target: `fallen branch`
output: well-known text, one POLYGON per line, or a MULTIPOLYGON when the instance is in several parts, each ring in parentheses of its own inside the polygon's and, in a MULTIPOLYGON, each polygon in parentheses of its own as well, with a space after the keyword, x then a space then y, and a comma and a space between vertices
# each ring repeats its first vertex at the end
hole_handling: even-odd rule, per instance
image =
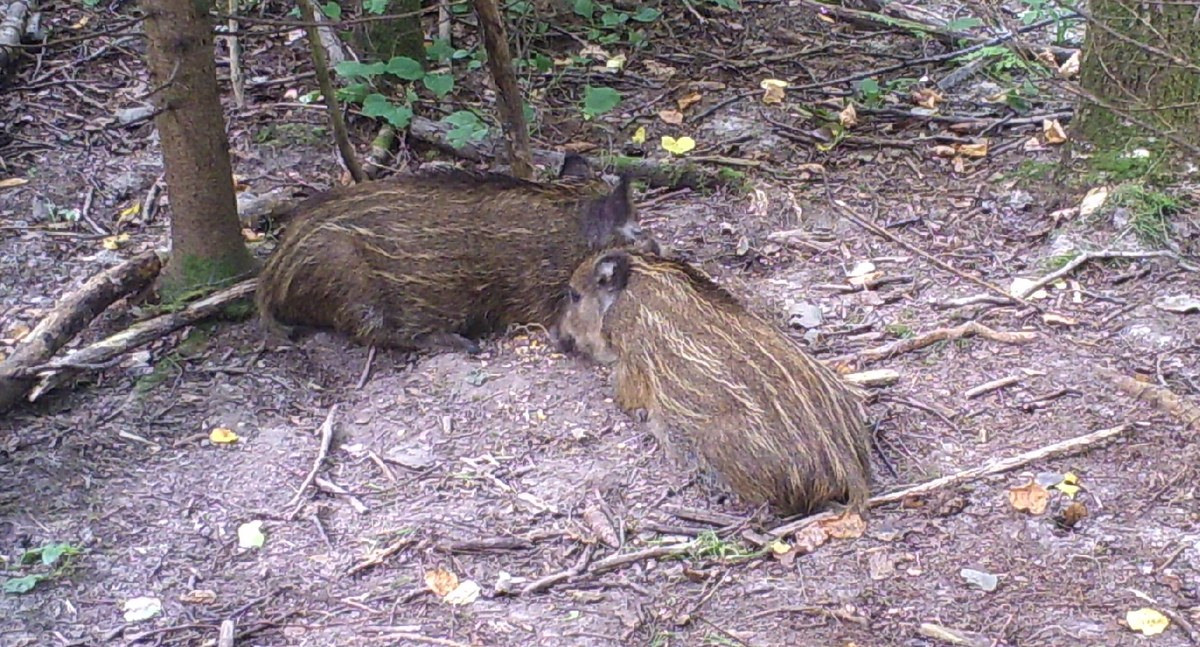
POLYGON ((318 453, 308 474, 292 498, 285 507, 290 506, 295 506, 289 515, 288 520, 294 520, 303 506, 304 502, 302 498, 305 491, 315 478, 327 455, 332 441, 333 431, 333 421, 338 405, 334 404, 330 408, 326 418, 320 428, 320 434, 321 440, 318 453))
MULTIPOLYGON (((1122 424, 1115 427, 1100 430, 1003 459, 893 492, 873 497, 866 502, 869 508, 902 501, 907 498, 962 484, 977 479, 1013 470, 1042 459, 1072 455, 1094 448, 1125 432, 1132 425, 1122 424)), ((782 525, 768 532, 775 537, 782 537, 821 521, 837 517, 832 512, 823 512, 782 525)))
POLYGON ((900 375, 898 372, 892 369, 878 369, 847 374, 841 376, 843 380, 856 386, 865 388, 889 386, 899 381, 900 375))
POLYGON ((857 359, 867 361, 873 361, 920 349, 939 341, 954 340, 976 335, 992 341, 1008 344, 1022 344, 1034 341, 1038 338, 1037 332, 1008 332, 996 331, 975 321, 955 327, 938 329, 909 338, 896 341, 877 348, 869 349, 827 360, 829 364, 845 363, 857 359))
POLYGON ((189 304, 181 310, 135 324, 120 332, 64 357, 26 370, 28 374, 40 375, 39 383, 29 392, 28 400, 32 402, 63 383, 70 376, 83 367, 100 364, 185 326, 192 324, 215 314, 231 303, 252 295, 257 285, 257 279, 249 279, 205 298, 189 304))
MULTIPOLYGON (((699 165, 689 162, 661 162, 639 158, 612 156, 587 158, 592 168, 615 169, 637 179, 643 180, 652 187, 685 187, 693 189, 710 188, 740 182, 740 175, 735 173, 726 174, 710 172, 699 165)), ((414 116, 409 128, 409 137, 452 155, 477 162, 483 162, 504 157, 498 151, 498 146, 494 139, 488 138, 455 145, 449 140, 448 134, 455 126, 414 116)), ((559 169, 563 163, 564 153, 542 149, 532 149, 533 164, 559 169)))
POLYGON ((102 312, 117 300, 150 284, 162 269, 162 258, 154 251, 148 251, 107 269, 91 278, 73 293, 61 299, 54 308, 23 340, 11 357, 0 364, 0 412, 8 411, 34 384, 34 375, 30 375, 30 369, 47 361, 64 345, 72 339, 102 312))
MULTIPOLYGON (((1053 271, 1013 295, 1021 298, 1025 298, 1044 287, 1071 273, 1081 265, 1089 261, 1099 259, 1126 258, 1142 258, 1165 257, 1180 261, 1177 255, 1168 251, 1139 252, 1135 251, 1101 251, 1097 252, 1082 252, 1057 270, 1053 271)), ((1188 268, 1188 264, 1181 262, 1182 267, 1188 268)))
POLYGON ((1179 419, 1183 422, 1186 429, 1200 429, 1200 407, 1189 399, 1178 395, 1166 388, 1141 382, 1108 369, 1099 369, 1096 373, 1113 381, 1119 390, 1134 398, 1153 405, 1157 409, 1179 419))
POLYGON ((967 390, 963 393, 965 398, 970 399, 981 396, 981 395, 1016 384, 1023 379, 1019 376, 1009 376, 997 379, 985 383, 967 390))
POLYGON ((861 227, 878 236, 890 241, 923 258, 936 266, 957 276, 985 288, 989 291, 1011 301, 1017 301, 1040 312, 1045 312, 1045 307, 1022 298, 1017 298, 1002 288, 982 279, 967 274, 893 234, 873 223, 861 218, 834 197, 831 186, 826 175, 824 185, 829 204, 847 218, 861 227))

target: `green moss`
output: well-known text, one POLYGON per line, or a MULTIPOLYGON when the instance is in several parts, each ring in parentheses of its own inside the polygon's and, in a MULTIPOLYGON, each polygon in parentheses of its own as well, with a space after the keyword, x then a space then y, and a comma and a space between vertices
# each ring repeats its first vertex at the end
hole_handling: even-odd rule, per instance
POLYGON ((1184 200, 1161 191, 1149 190, 1138 184, 1130 183, 1119 186, 1111 192, 1106 205, 1106 211, 1124 208, 1129 212, 1129 225, 1138 240, 1149 247, 1164 248, 1174 233, 1173 218, 1187 204, 1184 200))

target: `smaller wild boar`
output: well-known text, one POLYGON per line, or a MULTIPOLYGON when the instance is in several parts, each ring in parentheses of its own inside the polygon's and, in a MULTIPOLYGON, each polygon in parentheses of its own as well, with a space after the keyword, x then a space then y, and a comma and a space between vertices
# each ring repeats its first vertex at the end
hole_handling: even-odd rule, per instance
POLYGON ((568 154, 559 180, 543 184, 503 175, 441 168, 337 189, 299 204, 290 216, 280 244, 261 271, 256 301, 263 321, 270 331, 288 327, 333 330, 347 335, 360 344, 402 349, 448 348, 479 352, 475 339, 514 324, 553 324, 572 271, 589 253, 628 243, 653 252, 661 248, 638 223, 628 178, 622 177, 615 189, 591 174, 583 157, 568 154))
POLYGON ((577 350, 600 363, 615 364, 616 402, 621 408, 650 423, 650 429, 675 463, 698 469, 708 481, 720 483, 750 503, 769 503, 782 514, 809 513, 829 503, 844 503, 853 511, 864 514, 871 483, 871 434, 860 395, 833 371, 812 358, 780 330, 745 309, 737 299, 702 272, 684 262, 629 250, 608 250, 583 261, 570 280, 569 300, 552 332, 562 352, 577 350))

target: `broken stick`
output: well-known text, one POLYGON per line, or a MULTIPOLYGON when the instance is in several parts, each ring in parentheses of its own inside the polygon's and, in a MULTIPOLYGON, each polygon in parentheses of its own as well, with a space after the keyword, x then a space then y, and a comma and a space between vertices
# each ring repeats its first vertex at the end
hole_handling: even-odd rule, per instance
POLYGON ((161 270, 162 260, 156 251, 147 251, 101 272, 87 281, 76 291, 62 298, 45 318, 25 337, 12 356, 0 364, 0 412, 8 410, 33 386, 35 376, 30 374, 30 369, 46 362, 63 346, 89 325, 91 321, 117 300, 150 284, 161 270))
POLYGON ((1012 332, 996 331, 976 322, 969 322, 957 327, 937 329, 911 338, 903 339, 872 349, 868 349, 851 354, 838 357, 825 361, 829 364, 843 363, 856 359, 867 361, 873 361, 920 349, 939 341, 961 339, 969 336, 976 335, 992 341, 1008 344, 1022 344, 1034 341, 1038 338, 1037 333, 1024 331, 1012 332))
POLYGON ((252 295, 257 285, 257 279, 250 279, 187 305, 184 309, 135 324, 120 332, 64 357, 25 370, 25 376, 40 375, 39 383, 29 392, 28 400, 32 402, 61 384, 78 370, 88 370, 130 350, 215 314, 227 305, 238 300, 252 295))
MULTIPOLYGON (((983 477, 1010 471, 1041 459, 1075 454, 1098 446, 1125 432, 1132 424, 1122 424, 1115 427, 1100 430, 1046 446, 1007 458, 994 461, 983 465, 886 494, 875 496, 868 500, 867 505, 873 507, 900 501, 908 497, 926 494, 933 491, 962 484, 983 477)), ((815 523, 838 517, 830 512, 823 512, 782 525, 768 532, 775 537, 782 537, 795 532, 815 523)))

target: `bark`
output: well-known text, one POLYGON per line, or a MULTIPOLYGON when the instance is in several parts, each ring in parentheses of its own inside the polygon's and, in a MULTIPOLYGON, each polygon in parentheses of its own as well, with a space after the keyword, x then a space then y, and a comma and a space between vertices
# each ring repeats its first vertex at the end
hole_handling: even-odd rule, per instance
POLYGON ((168 300, 201 286, 219 287, 252 272, 253 264, 240 233, 223 111, 219 99, 215 67, 213 30, 208 19, 210 0, 144 0, 147 60, 158 113, 155 120, 160 137, 167 189, 171 208, 171 257, 159 280, 159 293, 168 300))
POLYGON ((1125 153, 1127 148, 1162 149, 1169 141, 1178 150, 1200 151, 1200 24, 1197 20, 1197 5, 1185 2, 1134 2, 1130 0, 1091 0, 1087 35, 1081 62, 1080 81, 1084 96, 1076 127, 1080 135, 1100 152, 1125 153))
POLYGON ((498 107, 505 131, 509 163, 514 176, 527 179, 532 177, 530 141, 524 115, 522 95, 513 68, 505 27, 495 0, 473 0, 478 17, 488 55, 488 65, 498 92, 498 107))

